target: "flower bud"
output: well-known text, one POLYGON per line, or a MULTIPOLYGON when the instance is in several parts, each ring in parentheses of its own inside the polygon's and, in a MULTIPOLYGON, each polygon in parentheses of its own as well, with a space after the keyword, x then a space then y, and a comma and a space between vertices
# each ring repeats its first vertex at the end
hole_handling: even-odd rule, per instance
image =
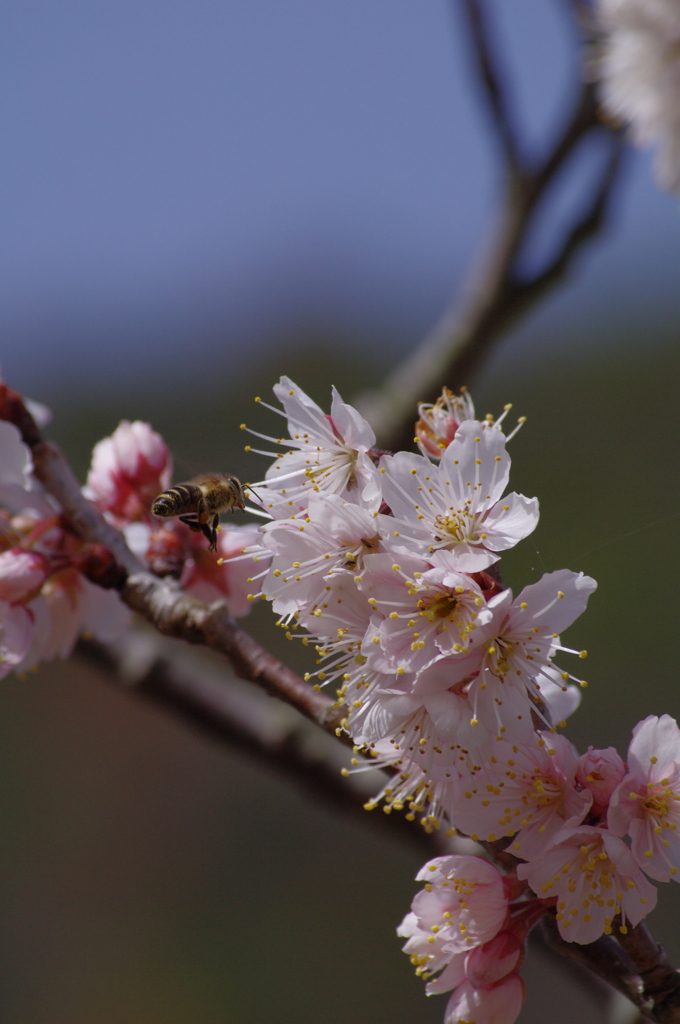
POLYGON ((36 552, 24 551, 18 547, 0 554, 0 600, 12 603, 20 601, 41 586, 48 574, 49 564, 44 556, 36 552))
POLYGON ((523 942, 512 930, 505 930, 490 940, 472 950, 467 954, 465 962, 465 973, 468 980, 475 988, 489 987, 519 968, 522 956, 523 942))
POLYGON ((593 810, 598 813, 608 806, 611 795, 626 774, 626 767, 615 748, 611 747, 602 750, 591 747, 577 760, 576 778, 579 784, 592 792, 594 801, 593 810))
POLYGON ((455 990, 448 1003, 443 1024, 458 1024, 462 1021, 474 1021, 480 1024, 513 1024, 519 1015, 525 998, 525 987, 518 975, 513 973, 492 988, 477 989, 466 982, 455 990))
POLYGON ((147 423, 122 421, 114 433, 95 445, 87 481, 87 493, 103 510, 111 512, 114 516, 126 522, 143 520, 148 516, 150 504, 155 497, 169 486, 172 473, 172 459, 166 444, 161 437, 147 423))

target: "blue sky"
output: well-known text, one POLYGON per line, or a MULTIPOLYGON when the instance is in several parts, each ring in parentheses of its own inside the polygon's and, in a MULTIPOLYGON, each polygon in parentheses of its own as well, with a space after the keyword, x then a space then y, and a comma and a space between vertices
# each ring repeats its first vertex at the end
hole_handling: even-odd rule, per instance
MULTIPOLYGON (((415 342, 451 300, 487 227, 496 196, 496 153, 470 65, 468 44, 453 3, 437 0, 124 0, 92 4, 89 0, 26 0, 5 11, 2 47, 2 127, 6 157, 0 169, 2 212, 1 358, 5 374, 20 387, 39 389, 77 372, 83 381, 124 376, 131 364, 184 372, 193 335, 249 355, 284 324, 304 319, 391 338, 398 351, 415 342)), ((676 305, 680 250, 677 200, 654 189, 649 156, 635 156, 629 163, 613 230, 588 253, 571 285, 539 315, 540 332, 588 317, 598 322, 636 308, 642 322, 676 305)), ((501 44, 510 59, 513 91, 529 147, 539 152, 569 101, 574 38, 560 0, 490 0, 501 44)), ((561 208, 572 196, 567 183, 561 208)))

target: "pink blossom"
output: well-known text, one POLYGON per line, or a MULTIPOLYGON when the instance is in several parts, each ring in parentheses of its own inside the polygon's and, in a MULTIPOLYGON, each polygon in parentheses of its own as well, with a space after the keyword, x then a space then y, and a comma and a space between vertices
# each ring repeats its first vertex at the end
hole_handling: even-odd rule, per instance
POLYGON ((590 746, 587 752, 578 759, 576 773, 576 779, 583 788, 589 790, 593 795, 593 813, 600 814, 607 808, 612 794, 622 780, 626 773, 626 767, 615 748, 611 747, 600 750, 590 746))
POLYGON ((22 662, 28 652, 33 634, 33 618, 29 611, 22 605, 12 605, 0 599, 0 680, 6 676, 22 662))
POLYGON ((172 458, 164 441, 147 423, 122 421, 114 433, 96 444, 93 450, 91 466, 88 475, 86 493, 104 510, 123 522, 142 520, 148 517, 150 504, 155 497, 169 486, 172 474, 172 458))
POLYGON ((429 974, 445 967, 455 954, 460 954, 494 937, 508 919, 508 901, 502 875, 494 866, 478 857, 453 855, 433 859, 424 866, 416 877, 427 884, 414 898, 411 910, 398 929, 398 934, 408 940, 403 948, 421 974, 425 971, 429 974))
POLYGON ((577 828, 566 828, 555 836, 551 844, 536 860, 517 867, 517 877, 526 880, 540 898, 557 897, 557 922, 560 933, 565 940, 585 944, 595 941, 602 933, 611 934, 613 918, 619 914, 636 926, 656 905, 656 890, 643 875, 625 843, 604 828, 581 826, 577 828))
POLYGON ((383 548, 379 522, 387 517, 375 517, 368 511, 333 494, 312 494, 305 516, 289 519, 275 520, 262 528, 262 542, 274 555, 270 570, 263 584, 263 588, 275 611, 282 615, 296 611, 315 601, 319 586, 335 571, 344 569, 355 574, 363 568, 365 554, 383 548))
POLYGON ((462 389, 460 395, 454 395, 450 388, 444 387, 441 395, 434 404, 419 402, 418 409, 419 418, 415 426, 416 440, 423 455, 438 459, 454 438, 460 423, 466 420, 475 419, 474 405, 466 389, 462 389))
MULTIPOLYGON (((380 629, 380 650, 386 657, 395 671, 418 672, 443 655, 464 655, 479 645, 488 633, 483 627, 493 621, 493 615, 487 606, 480 588, 471 577, 454 571, 428 568, 426 564, 412 555, 401 558, 395 567, 394 556, 387 554, 366 555, 359 588, 366 597, 384 617, 380 629)), ((469 669, 455 673, 455 657, 450 666, 447 688, 469 674, 469 669)), ((467 665, 461 656, 460 663, 467 665)))
POLYGON ((592 800, 591 793, 578 791, 575 784, 576 756, 568 740, 556 734, 540 733, 530 743, 514 746, 501 741, 494 745, 491 761, 471 780, 456 803, 456 826, 474 839, 496 840, 503 836, 515 836, 509 850, 516 856, 529 860, 540 856, 552 837, 567 825, 575 826, 581 823, 588 813, 592 800))
POLYGON ((525 936, 521 931, 517 933, 511 926, 483 944, 476 947, 467 954, 465 962, 465 972, 467 980, 476 988, 489 988, 518 969, 521 963, 525 936))
POLYGON ((30 645, 17 669, 26 670, 41 661, 69 657, 79 635, 83 632, 89 632, 105 642, 114 642, 128 628, 131 616, 129 611, 122 603, 116 591, 103 589, 91 583, 73 568, 69 567, 52 574, 43 585, 40 594, 27 606, 34 623, 30 645))
POLYGON ((17 602, 27 597, 32 591, 36 591, 46 579, 49 569, 49 562, 41 553, 14 548, 0 554, 0 601, 17 602))
POLYGON ((444 1024, 514 1024, 521 1010, 525 997, 525 986, 517 974, 511 974, 491 988, 475 988, 468 982, 463 983, 453 993, 446 1008, 444 1024))
POLYGON ((254 545, 259 547, 259 528, 254 526, 239 527, 223 527, 218 536, 218 559, 199 541, 192 547, 192 557, 185 562, 180 582, 185 590, 201 600, 208 602, 223 600, 231 614, 237 618, 247 615, 253 606, 247 595, 253 592, 252 577, 262 573, 267 564, 267 559, 258 560, 260 556, 247 556, 247 549, 254 545))
POLYGON ((631 850, 636 861, 649 876, 660 881, 679 880, 680 850, 680 731, 675 720, 668 715, 650 716, 635 726, 628 752, 628 773, 612 795, 608 815, 609 828, 617 835, 630 834, 632 842, 631 850))
POLYGON ((437 465, 422 456, 404 452, 382 457, 381 464, 383 497, 393 511, 402 547, 415 555, 430 552, 433 564, 456 571, 469 573, 482 571, 499 559, 499 552, 510 548, 533 531, 538 521, 538 502, 513 493, 500 500, 509 479, 510 459, 505 448, 505 438, 500 430, 482 429, 478 421, 467 421, 460 425, 453 440, 437 465))
POLYGON ((379 475, 369 453, 375 444, 375 434, 366 420, 351 406, 344 403, 334 387, 330 416, 326 415, 317 404, 285 375, 273 389, 285 411, 265 406, 288 419, 289 438, 274 438, 256 434, 272 444, 285 446, 286 452, 277 456, 275 462, 267 471, 265 481, 254 485, 263 496, 264 506, 276 518, 306 508, 311 494, 321 492, 337 494, 365 508, 376 510, 380 507, 381 495, 379 475))

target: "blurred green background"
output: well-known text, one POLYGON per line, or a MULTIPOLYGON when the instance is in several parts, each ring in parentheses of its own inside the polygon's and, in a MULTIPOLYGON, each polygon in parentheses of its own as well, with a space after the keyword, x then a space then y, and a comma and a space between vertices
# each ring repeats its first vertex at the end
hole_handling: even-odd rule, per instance
MULTIPOLYGON (((0 803, 2 816, 0 953, 2 1022, 131 1022, 347 1022, 363 1019, 393 1024, 442 1020, 444 999, 426 1000, 393 932, 414 893, 419 854, 347 822, 159 711, 110 688, 96 673, 66 664, 45 666, 25 680, 8 677, 2 688, 0 803)), ((541 500, 541 521, 536 534, 503 559, 504 576, 516 590, 547 571, 566 566, 592 574, 600 583, 586 614, 567 632, 567 643, 590 650, 585 673, 591 684, 567 731, 579 747, 616 745, 624 756, 632 726, 647 714, 680 714, 677 667, 673 655, 678 609, 672 590, 679 558, 676 461, 680 432, 675 406, 679 356, 670 336, 668 346, 631 345, 616 352, 575 359, 565 351, 521 359, 522 337, 510 339, 472 387, 479 412, 498 411, 509 398, 529 422, 512 442, 512 486, 541 500)), ((246 418, 263 429, 270 414, 250 403, 255 391, 264 395, 284 368, 325 405, 331 381, 350 397, 358 379, 334 342, 312 361, 309 349, 279 348, 262 372, 225 383, 219 394, 204 392, 199 403, 179 388, 154 397, 121 393, 94 407, 56 404, 52 433, 84 475, 92 444, 121 417, 149 416, 187 465, 233 469, 252 478, 256 456, 243 454, 238 423, 246 418)), ((578 1002, 573 979, 559 980, 533 953, 525 969, 530 999, 520 1021, 545 1020, 540 994, 550 991, 550 1021, 596 1021, 599 1014, 578 1002)), ((655 933, 679 959, 677 887, 668 884, 650 921, 655 933)), ((304 649, 282 644, 263 604, 246 624, 263 642, 304 668, 304 649)), ((362 384, 378 381, 378 366, 362 370, 362 384)))

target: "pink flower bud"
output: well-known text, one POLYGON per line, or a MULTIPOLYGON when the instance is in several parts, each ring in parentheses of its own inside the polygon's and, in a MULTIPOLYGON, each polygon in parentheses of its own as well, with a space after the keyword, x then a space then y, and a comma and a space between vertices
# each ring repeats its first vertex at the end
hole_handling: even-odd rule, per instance
POLYGON ((511 974, 492 988, 475 989, 468 981, 459 986, 452 994, 445 1013, 444 1024, 458 1024, 462 1021, 476 1022, 474 1024, 514 1024, 521 1010, 525 996, 524 984, 517 974, 511 974))
POLYGON ((598 813, 608 806, 612 794, 626 774, 626 767, 615 748, 611 747, 602 750, 591 747, 577 760, 576 778, 579 784, 592 792, 594 800, 593 810, 598 813))
POLYGON ((114 433, 101 441, 94 448, 87 483, 89 494, 98 505, 118 518, 127 522, 141 520, 147 517, 152 500, 169 486, 172 473, 172 459, 165 442, 149 425, 140 421, 130 422, 122 421, 114 433))
POLYGON ((490 987, 518 968, 522 959, 523 941, 511 930, 505 930, 492 939, 470 951, 466 957, 465 964, 465 973, 468 980, 475 988, 490 987))
POLYGON ((43 555, 35 552, 25 551, 19 548, 15 548, 0 554, 0 600, 13 603, 21 600, 40 587, 48 575, 49 563, 43 555))

